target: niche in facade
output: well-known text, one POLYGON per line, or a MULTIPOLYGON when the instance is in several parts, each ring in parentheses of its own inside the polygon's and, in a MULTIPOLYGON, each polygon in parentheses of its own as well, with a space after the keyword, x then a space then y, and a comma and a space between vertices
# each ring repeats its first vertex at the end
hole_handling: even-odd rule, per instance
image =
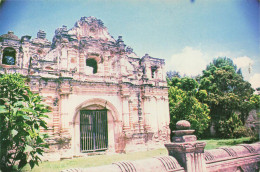
POLYGON ((156 66, 152 66, 151 69, 151 74, 152 78, 155 78, 155 75, 158 67, 156 66))
POLYGON ((97 61, 96 60, 92 58, 88 58, 86 61, 86 66, 91 67, 89 68, 93 68, 93 74, 97 73, 97 61))
POLYGON ((11 65, 15 65, 16 61, 16 53, 15 49, 11 48, 12 47, 8 47, 4 49, 3 52, 2 64, 11 65))

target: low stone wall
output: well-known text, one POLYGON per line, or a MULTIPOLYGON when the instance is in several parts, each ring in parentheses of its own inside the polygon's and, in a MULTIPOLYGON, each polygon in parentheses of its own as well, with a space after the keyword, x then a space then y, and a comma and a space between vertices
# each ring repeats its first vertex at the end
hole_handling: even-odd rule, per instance
POLYGON ((195 135, 191 135, 194 130, 189 130, 189 123, 187 128, 183 127, 179 131, 175 132, 176 136, 173 137, 174 142, 166 144, 165 145, 169 152, 169 156, 164 156, 135 161, 131 161, 117 162, 110 165, 81 169, 71 169, 61 171, 63 172, 104 172, 102 171, 111 172, 178 172, 223 172, 258 172, 260 164, 260 142, 252 144, 242 144, 230 147, 221 147, 216 149, 208 150, 204 150, 206 143, 198 141, 195 135))
POLYGON ((181 167, 177 160, 174 157, 170 156, 159 156, 161 157, 156 157, 142 160, 132 161, 117 162, 110 165, 96 167, 88 168, 76 168, 64 170, 61 172, 152 172, 150 171, 157 172, 183 172, 185 171, 183 167, 181 167))
POLYGON ((229 147, 223 147, 216 149, 210 150, 206 150, 204 154, 205 159, 206 161, 206 165, 207 171, 212 171, 212 172, 216 171, 220 172, 223 171, 227 172, 228 171, 236 171, 234 172, 241 171, 258 171, 259 169, 260 155, 259 156, 260 150, 260 142, 253 144, 243 144, 235 146, 229 147))
MULTIPOLYGON (((258 172, 259 170, 260 154, 260 142, 252 144, 243 144, 235 146, 229 147, 223 147, 216 149, 206 150, 203 154, 204 163, 196 161, 192 161, 187 160, 186 163, 182 167, 175 157, 171 156, 163 156, 146 159, 142 160, 117 162, 110 165, 88 168, 76 168, 64 170, 62 172, 116 172, 190 172, 190 170, 197 172, 201 172, 203 168, 199 169, 184 169, 190 163, 194 163, 201 164, 201 168, 202 166, 206 167, 206 171, 211 172, 258 172)), ((194 159, 199 159, 195 155, 194 159)))

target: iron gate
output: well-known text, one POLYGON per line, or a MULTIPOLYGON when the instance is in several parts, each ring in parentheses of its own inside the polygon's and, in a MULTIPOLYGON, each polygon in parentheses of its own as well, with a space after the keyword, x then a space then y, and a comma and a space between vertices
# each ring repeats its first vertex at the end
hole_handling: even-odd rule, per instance
POLYGON ((107 110, 81 110, 80 113, 80 144, 81 152, 98 151, 102 150, 106 150, 108 146, 108 141, 107 120, 107 110))

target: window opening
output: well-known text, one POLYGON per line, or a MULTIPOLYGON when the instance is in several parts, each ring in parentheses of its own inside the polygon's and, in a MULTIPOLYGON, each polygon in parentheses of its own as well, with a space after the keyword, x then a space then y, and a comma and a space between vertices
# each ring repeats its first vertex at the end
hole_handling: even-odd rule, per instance
POLYGON ((93 68, 93 74, 97 73, 97 61, 95 59, 91 58, 86 60, 86 65, 93 68))
POLYGON ((157 69, 157 68, 158 67, 154 66, 152 67, 151 68, 151 72, 152 78, 155 78, 155 73, 157 69))
POLYGON ((2 64, 11 65, 15 65, 16 59, 16 52, 13 48, 7 47, 9 48, 5 48, 3 52, 2 64))

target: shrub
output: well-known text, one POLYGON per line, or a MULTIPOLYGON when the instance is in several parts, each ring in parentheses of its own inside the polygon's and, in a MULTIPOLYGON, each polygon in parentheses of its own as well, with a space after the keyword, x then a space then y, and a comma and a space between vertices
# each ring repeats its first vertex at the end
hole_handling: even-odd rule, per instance
POLYGON ((0 148, 0 171, 10 171, 19 170, 23 168, 28 162, 31 168, 38 164, 40 160, 40 156, 38 156, 43 154, 43 149, 47 147, 47 145, 45 142, 46 135, 40 133, 40 127, 47 129, 46 122, 43 120, 48 116, 44 114, 49 112, 46 105, 42 104, 42 100, 40 96, 31 92, 28 86, 25 85, 25 80, 21 75, 17 74, 9 74, 0 76, 0 148))
POLYGON ((239 114, 233 113, 230 118, 226 121, 221 120, 218 122, 217 129, 218 136, 221 138, 235 138, 251 136, 253 135, 251 130, 244 127, 242 122, 238 115, 239 114))
POLYGON ((234 138, 247 137, 253 137, 254 135, 253 131, 249 128, 247 128, 244 126, 240 126, 236 128, 235 128, 233 132, 233 136, 234 138))

